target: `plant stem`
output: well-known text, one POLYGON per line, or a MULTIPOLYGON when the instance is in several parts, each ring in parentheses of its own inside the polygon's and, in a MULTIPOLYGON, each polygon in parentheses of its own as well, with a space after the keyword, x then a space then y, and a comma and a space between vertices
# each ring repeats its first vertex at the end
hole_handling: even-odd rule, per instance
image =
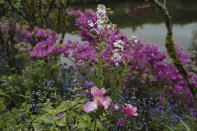
POLYGON ((95 131, 96 131, 96 120, 95 118, 94 130, 95 131))

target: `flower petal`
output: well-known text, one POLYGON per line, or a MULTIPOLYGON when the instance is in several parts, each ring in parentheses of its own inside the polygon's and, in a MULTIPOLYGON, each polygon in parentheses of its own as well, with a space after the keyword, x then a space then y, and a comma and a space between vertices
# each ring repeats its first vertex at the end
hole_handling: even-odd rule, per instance
POLYGON ((86 105, 84 107, 84 111, 88 113, 97 109, 97 104, 94 102, 88 101, 86 105))
POLYGON ((100 90, 102 95, 106 93, 106 89, 104 88, 103 88, 100 90))
POLYGON ((92 94, 93 98, 98 97, 103 97, 103 94, 107 93, 106 92, 106 91, 103 87, 100 91, 95 85, 92 89, 91 87, 91 96, 92 94))
POLYGON ((100 100, 98 105, 103 106, 106 110, 108 107, 108 106, 111 102, 112 101, 110 97, 102 97, 98 99, 100 100))
POLYGON ((100 91, 97 87, 93 86, 95 87, 91 88, 91 94, 94 98, 95 97, 99 96, 100 91))
POLYGON ((132 115, 137 116, 139 115, 136 113, 132 115))

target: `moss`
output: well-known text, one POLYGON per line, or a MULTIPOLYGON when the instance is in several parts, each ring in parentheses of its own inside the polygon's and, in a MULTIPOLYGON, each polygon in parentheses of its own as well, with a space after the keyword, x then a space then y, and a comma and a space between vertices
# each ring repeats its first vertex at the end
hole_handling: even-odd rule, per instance
MULTIPOLYGON (((173 39, 173 35, 170 33, 168 33, 166 38, 165 45, 166 48, 171 59, 172 59, 174 64, 178 70, 183 76, 187 82, 190 90, 192 94, 193 98, 193 101, 196 102, 197 100, 197 94, 195 90, 196 89, 194 84, 192 83, 188 73, 187 72, 182 62, 179 57, 174 43, 175 43, 173 39)), ((195 107, 197 111, 197 104, 195 104, 195 107)))
POLYGON ((185 68, 184 67, 184 66, 181 61, 179 57, 176 49, 175 46, 172 34, 168 33, 166 38, 165 45, 165 46, 167 50, 169 55, 173 61, 173 62, 179 71, 183 76, 186 80, 187 79, 190 77, 188 77, 188 73, 187 73, 185 68))

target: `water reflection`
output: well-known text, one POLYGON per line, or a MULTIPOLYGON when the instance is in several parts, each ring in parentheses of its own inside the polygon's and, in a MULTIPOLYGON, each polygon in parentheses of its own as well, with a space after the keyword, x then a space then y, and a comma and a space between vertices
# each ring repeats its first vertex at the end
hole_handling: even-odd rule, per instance
MULTIPOLYGON (((124 33, 128 36, 129 36, 131 32, 132 32, 138 35, 138 36, 141 40, 146 41, 150 43, 154 43, 160 47, 160 49, 165 50, 164 44, 166 33, 165 24, 163 23, 161 24, 144 24, 143 26, 139 27, 135 30, 131 29, 133 28, 126 27, 128 28, 123 28, 124 33)), ((192 32, 195 27, 196 27, 197 23, 197 22, 195 23, 188 24, 182 25, 177 25, 179 24, 174 25, 173 29, 174 35, 175 40, 178 45, 182 46, 186 49, 187 49, 192 45, 190 45, 192 37, 192 32)))
MULTIPOLYGON (((125 33, 127 37, 130 37, 132 33, 137 34, 138 38, 144 41, 158 45, 161 50, 165 50, 164 43, 166 34, 166 30, 165 25, 164 23, 160 24, 145 24, 136 28, 137 29, 133 29, 130 27, 122 28, 123 32, 125 33)), ((189 24, 182 25, 176 24, 175 24, 173 28, 174 36, 175 40, 178 45, 183 46, 186 50, 190 47, 191 47, 193 33, 192 33, 195 28, 197 24, 197 22, 189 24)), ((80 41, 80 37, 79 37, 76 35, 70 33, 66 33, 65 38, 64 36, 64 41, 69 40, 75 40, 80 41)))
POLYGON ((191 48, 190 46, 189 50, 191 53, 191 58, 194 62, 194 64, 189 66, 191 67, 190 68, 192 71, 197 73, 197 24, 196 27, 194 31, 193 32, 193 36, 191 42, 191 48))

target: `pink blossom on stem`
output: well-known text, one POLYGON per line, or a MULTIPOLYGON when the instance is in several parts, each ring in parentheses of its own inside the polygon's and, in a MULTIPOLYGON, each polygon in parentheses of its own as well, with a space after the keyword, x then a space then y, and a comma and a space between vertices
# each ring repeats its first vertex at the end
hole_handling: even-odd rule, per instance
POLYGON ((133 105, 127 104, 125 104, 124 111, 124 113, 128 116, 134 116, 132 115, 137 116, 138 115, 136 111, 137 111, 137 108, 132 106, 133 105))
POLYGON ((89 113, 90 112, 95 110, 99 107, 97 106, 103 106, 106 110, 108 107, 108 106, 111 102, 112 101, 110 97, 107 96, 107 97, 102 96, 106 93, 106 91, 103 87, 100 91, 97 87, 93 87, 92 89, 91 87, 91 94, 93 98, 93 101, 88 101, 87 103, 84 107, 85 112, 89 113))

